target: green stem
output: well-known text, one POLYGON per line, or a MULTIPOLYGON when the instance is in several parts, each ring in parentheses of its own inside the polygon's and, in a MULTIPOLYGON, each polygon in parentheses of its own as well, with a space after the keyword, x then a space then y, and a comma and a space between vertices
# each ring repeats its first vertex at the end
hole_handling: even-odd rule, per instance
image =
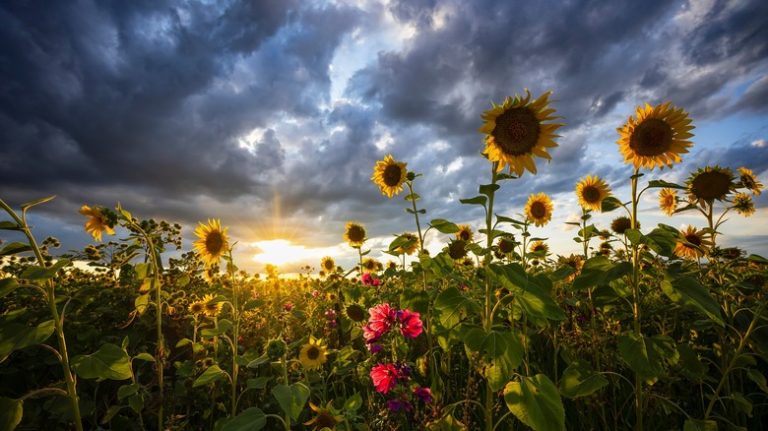
MULTIPOLYGON (((640 265, 639 256, 639 245, 632 243, 632 277, 633 307, 634 333, 637 338, 642 337, 641 330, 639 301, 640 303, 639 284, 640 265)), ((643 431, 643 381, 639 374, 635 373, 635 410, 636 416, 635 431, 643 431)), ((631 179, 632 199, 632 206, 631 229, 637 229, 638 223, 637 217, 639 198, 637 190, 640 169, 636 168, 631 179)))
MULTIPOLYGON (((486 332, 490 332, 493 325, 493 308, 491 303, 493 294, 489 275, 492 256, 491 250, 493 241, 492 231, 493 225, 493 206, 495 194, 495 190, 491 186, 491 190, 488 194, 488 207, 486 213, 486 254, 484 258, 484 264, 487 274, 485 278, 485 317, 483 325, 486 332)), ((493 421, 494 392, 486 380, 486 388, 484 412, 485 426, 486 431, 493 431, 493 421)), ((498 161, 491 164, 491 184, 495 185, 497 181, 497 171, 498 161)))
POLYGON ((232 250, 230 247, 229 254, 228 270, 232 286, 233 328, 232 353, 232 379, 231 402, 231 416, 235 418, 237 411, 237 386, 239 370, 238 358, 239 350, 238 346, 239 340, 239 321, 240 317, 236 281, 234 271, 234 264, 232 256, 232 250))
POLYGON ((415 218, 418 233, 419 241, 419 247, 420 253, 424 251, 424 239, 423 237, 419 219, 418 212, 415 201, 413 188, 412 181, 406 181, 406 184, 409 190, 410 196, 411 194, 411 199, 412 207, 415 218))

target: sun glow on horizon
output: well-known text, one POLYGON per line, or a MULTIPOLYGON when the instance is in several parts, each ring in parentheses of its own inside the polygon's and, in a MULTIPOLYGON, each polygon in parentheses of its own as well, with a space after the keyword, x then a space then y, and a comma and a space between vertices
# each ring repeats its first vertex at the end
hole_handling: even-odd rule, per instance
POLYGON ((339 255, 339 250, 335 247, 311 248, 301 245, 292 244, 291 241, 284 239, 255 241, 251 245, 259 251, 252 257, 254 261, 265 264, 280 265, 304 261, 318 262, 314 264, 319 264, 320 259, 324 256, 330 256, 334 257, 339 255))

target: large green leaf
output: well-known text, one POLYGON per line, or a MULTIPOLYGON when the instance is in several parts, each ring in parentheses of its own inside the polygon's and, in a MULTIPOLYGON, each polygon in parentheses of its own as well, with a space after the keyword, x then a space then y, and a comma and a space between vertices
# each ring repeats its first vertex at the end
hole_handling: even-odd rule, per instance
POLYGON ((0 280, 0 298, 3 298, 17 289, 18 289, 19 285, 15 278, 5 278, 0 280))
POLYGON ((23 402, 22 400, 0 397, 0 431, 13 431, 21 421, 23 416, 23 402))
POLYGON ((42 343, 51 336, 54 330, 54 320, 50 320, 41 323, 35 327, 32 327, 17 323, 6 323, 0 326, 0 364, 14 351, 34 345, 42 343))
POLYGON ((433 228, 444 234, 450 234, 458 232, 459 229, 457 225, 447 220, 443 219, 434 219, 429 223, 433 228))
POLYGON ((463 318, 463 317, 476 312, 479 312, 480 308, 478 304, 470 298, 464 295, 456 287, 451 287, 440 293, 435 300, 434 307, 436 313, 442 325, 446 327, 450 328, 458 324, 463 318))
POLYGON ((594 372, 586 362, 580 361, 574 361, 565 370, 560 381, 560 392, 565 396, 572 399, 590 395, 604 387, 609 383, 607 379, 600 374, 594 372))
POLYGON ((257 431, 263 428, 267 422, 265 414, 259 409, 255 407, 251 407, 246 409, 236 416, 225 421, 220 431, 257 431))
POLYGON ((538 374, 532 377, 521 377, 521 381, 508 383, 504 389, 504 397, 507 407, 519 420, 537 431, 565 431, 565 416, 561 398, 555 385, 544 374, 538 374))
POLYGON ((228 376, 227 372, 221 369, 218 365, 214 364, 206 369, 195 381, 193 384, 193 387, 203 386, 225 378, 228 376))
POLYGON ((101 346, 97 351, 89 355, 78 355, 72 359, 72 365, 77 375, 86 379, 98 379, 123 380, 130 379, 132 375, 130 358, 126 352, 120 347, 114 344, 106 343, 101 346))
POLYGON ((580 275, 576 277, 572 285, 573 290, 589 289, 597 286, 606 285, 610 282, 631 273, 632 267, 630 263, 626 262, 614 263, 604 256, 597 256, 589 259, 585 262, 580 275))
POLYGON ((683 431, 717 431, 718 427, 716 422, 712 420, 707 420, 689 419, 685 421, 683 431))
POLYGON ((667 277, 661 281, 661 289, 673 302, 697 310, 705 315, 721 326, 725 326, 720 313, 720 306, 710 295, 706 288, 694 278, 685 276, 674 279, 667 277))
POLYGON ((0 257, 10 255, 16 254, 32 250, 32 249, 28 244, 20 242, 12 242, 5 245, 0 251, 0 257))
POLYGON ((504 287, 514 294, 514 298, 526 312, 533 316, 553 320, 561 320, 565 319, 565 314, 546 290, 539 283, 547 278, 542 276, 541 280, 533 278, 528 278, 520 265, 516 264, 512 264, 502 266, 498 265, 489 265, 489 271, 494 278, 504 287))
POLYGON ((71 263, 68 259, 60 259, 50 267, 44 267, 33 265, 27 266, 20 275, 19 278, 33 280, 46 280, 54 277, 58 271, 71 263))
POLYGON ((633 371, 645 379, 650 379, 659 377, 663 375, 665 371, 665 363, 676 363, 679 359, 679 354, 674 343, 669 337, 661 336, 647 337, 635 335, 634 333, 628 333, 618 337, 618 346, 619 352, 622 358, 630 367, 633 371))
POLYGON ((304 384, 299 382, 291 385, 279 384, 272 389, 272 394, 277 400, 282 410, 295 421, 296 421, 304 408, 310 394, 310 389, 304 384))

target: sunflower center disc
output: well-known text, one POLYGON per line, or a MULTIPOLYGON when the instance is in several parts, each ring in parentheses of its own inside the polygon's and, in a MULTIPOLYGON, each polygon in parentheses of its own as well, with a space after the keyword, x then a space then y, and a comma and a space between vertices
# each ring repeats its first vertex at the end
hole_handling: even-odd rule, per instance
POLYGON ((697 198, 709 201, 716 199, 720 200, 725 197, 729 190, 731 182, 730 176, 722 172, 714 171, 704 172, 696 176, 692 183, 692 192, 697 198))
POLYGON ((582 191, 582 195, 585 201, 589 203, 595 203, 600 201, 601 193, 597 188, 592 186, 587 186, 589 187, 584 187, 582 191))
POLYGON ((543 218, 546 214, 546 209, 543 203, 539 202, 534 202, 531 206, 530 210, 533 217, 537 219, 543 218))
POLYGON ((384 170, 383 174, 383 178, 384 182, 387 186, 392 187, 396 186, 400 183, 402 176, 402 170, 400 166, 396 165, 388 165, 384 170))
POLYGON ((206 249, 210 254, 216 255, 220 252, 223 245, 223 238, 220 232, 212 232, 207 235, 205 243, 206 249))
POLYGON ((500 115, 496 120, 496 125, 492 133, 495 141, 505 154, 517 156, 531 153, 532 148, 534 148, 538 140, 540 131, 540 124, 534 113, 527 107, 509 109, 500 115))
POLYGON ((356 242, 362 242, 364 238, 363 239, 364 235, 360 228, 356 226, 352 226, 348 231, 348 236, 351 241, 356 242))
POLYGON ((665 153, 671 146, 672 142, 673 130, 665 121, 655 118, 651 118, 644 121, 637 126, 631 136, 630 141, 630 148, 636 153, 641 156, 656 156, 665 153))
POLYGON ((320 353, 318 348, 314 346, 313 346, 308 349, 306 353, 308 358, 311 360, 316 360, 319 356, 320 353))
POLYGON ((327 413, 323 412, 323 413, 318 414, 317 419, 314 425, 319 429, 328 428, 332 428, 336 426, 337 422, 334 417, 327 413))
POLYGON ((702 240, 701 242, 701 238, 698 235, 694 234, 690 234, 685 236, 687 242, 688 242, 697 246, 701 246, 702 240))

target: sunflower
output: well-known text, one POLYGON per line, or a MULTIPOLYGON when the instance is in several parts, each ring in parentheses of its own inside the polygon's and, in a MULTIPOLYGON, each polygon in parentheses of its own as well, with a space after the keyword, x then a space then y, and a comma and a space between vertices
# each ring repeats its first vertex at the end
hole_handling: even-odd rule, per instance
POLYGON ((708 248, 712 243, 705 239, 704 232, 703 230, 698 230, 692 226, 688 226, 685 230, 680 232, 680 237, 677 242, 675 247, 674 252, 678 257, 685 259, 695 260, 705 255, 708 248))
POLYGON ((223 302, 218 301, 214 302, 215 298, 212 294, 206 294, 200 302, 204 303, 205 312, 206 316, 211 317, 216 317, 222 310, 223 306, 223 302))
MULTIPOLYGON (((611 225, 611 229, 617 234, 625 234, 626 231, 631 228, 631 219, 624 216, 620 216, 612 221, 611 225)), ((640 225, 638 221, 636 229, 640 229, 640 225)))
POLYGON ((455 238, 467 242, 471 242, 473 238, 473 233, 469 225, 464 224, 458 226, 459 230, 455 233, 455 238))
POLYGON ((734 177, 730 169, 717 166, 707 166, 692 173, 687 180, 686 184, 691 201, 712 203, 715 199, 722 201, 735 188, 734 177))
POLYGON ((200 301, 195 301, 190 304, 188 309, 191 314, 198 315, 204 313, 206 309, 205 303, 204 302, 199 300, 200 301))
POLYGON ((668 188, 663 188, 659 194, 659 204, 661 209, 666 215, 671 216, 674 214, 677 208, 678 201, 677 190, 672 189, 668 188))
POLYGON ((404 254, 411 255, 419 248, 419 239, 415 234, 411 233, 404 233, 399 236, 407 240, 403 246, 398 247, 395 251, 396 254, 400 255, 404 254))
POLYGON ((388 261, 386 265, 387 269, 390 270, 397 270, 397 263, 393 261, 388 261))
POLYGON ((582 256, 572 254, 567 257, 560 257, 558 262, 562 265, 567 265, 574 269, 574 272, 565 279, 565 283, 569 283, 575 280, 576 277, 580 274, 584 264, 584 260, 582 256))
POLYGON ((310 336, 309 341, 300 349, 299 359, 304 368, 309 369, 316 369, 326 362, 327 358, 326 355, 327 351, 323 341, 310 336))
POLYGON ((625 124, 618 130, 620 137, 617 143, 624 158, 625 163, 631 163, 638 169, 642 167, 650 169, 657 167, 671 166, 675 163, 681 162, 680 154, 687 153, 692 143, 690 139, 693 135, 690 131, 695 127, 691 125, 691 120, 683 109, 674 107, 669 101, 654 107, 648 104, 636 108, 636 118, 630 116, 625 124))
POLYGON ((376 260, 372 258, 366 258, 363 260, 362 267, 364 272, 367 273, 371 273, 375 272, 379 269, 381 264, 376 260))
POLYGON ((737 193, 734 198, 732 207, 740 214, 746 217, 748 217, 755 213, 755 207, 752 198, 749 194, 745 193, 737 193))
POLYGON ((549 246, 544 242, 540 240, 534 242, 530 245, 529 250, 532 253, 538 253, 545 256, 549 253, 549 246))
POLYGON ((366 239, 366 231, 363 225, 353 222, 347 222, 345 228, 344 238, 347 243, 351 246, 355 248, 360 248, 363 244, 366 239))
POLYGON ((537 226, 544 226, 551 220, 553 209, 553 205, 551 199, 544 193, 540 193, 536 195, 530 195, 525 208, 526 217, 537 226))
POLYGON ((345 311, 347 316, 354 322, 360 322, 365 319, 366 311, 363 307, 356 303, 348 305, 345 311))
POLYGON ((602 201, 610 195, 610 190, 608 185, 602 179, 597 176, 590 176, 588 175, 579 181, 576 186, 576 194, 580 204, 583 208, 595 211, 601 211, 602 207, 602 201))
POLYGON ((555 109, 548 107, 550 92, 547 92, 531 102, 531 93, 526 89, 526 96, 507 97, 501 105, 493 104, 493 107, 482 114, 483 124, 479 131, 486 134, 484 152, 491 162, 498 162, 498 171, 503 170, 506 165, 520 177, 526 169, 534 175, 537 171, 533 156, 552 159, 546 149, 557 147, 553 139, 559 136, 555 132, 564 124, 543 122, 559 118, 554 115, 555 109))
POLYGON ((325 272, 330 273, 334 272, 336 268, 336 265, 332 257, 327 256, 322 258, 321 263, 321 267, 325 272))
POLYGON ((505 255, 513 252, 516 244, 515 240, 513 236, 507 237, 502 237, 498 239, 497 246, 499 251, 505 255))
POLYGON ((406 163, 397 161, 390 155, 386 155, 384 159, 376 162, 371 179, 380 189, 383 194, 390 198, 403 191, 403 184, 406 180, 407 172, 406 163))
POLYGON ((221 258, 228 249, 229 245, 226 228, 222 229, 219 219, 209 219, 207 224, 200 223, 195 230, 195 235, 199 238, 193 244, 194 248, 207 267, 218 263, 221 258))
POLYGON ((453 239, 448 245, 448 253, 451 258, 455 260, 459 260, 466 256, 467 253, 465 248, 466 242, 462 240, 458 239, 453 239))
POLYGON ((755 196, 760 195, 763 187, 763 184, 759 182, 758 178, 754 174, 752 170, 745 167, 739 167, 738 170, 740 174, 740 179, 741 185, 745 188, 749 189, 755 196))
POLYGON ((91 235, 96 241, 102 241, 102 232, 106 231, 108 235, 113 235, 116 233, 110 225, 105 213, 101 208, 96 207, 92 208, 87 205, 83 205, 79 211, 80 214, 89 217, 84 226, 85 231, 91 235))
POLYGON ((325 407, 318 407, 310 401, 309 403, 311 410, 317 414, 310 420, 303 423, 306 426, 312 426, 312 430, 319 430, 328 429, 335 430, 338 424, 344 421, 344 416, 338 415, 332 405, 332 401, 329 401, 325 407))

